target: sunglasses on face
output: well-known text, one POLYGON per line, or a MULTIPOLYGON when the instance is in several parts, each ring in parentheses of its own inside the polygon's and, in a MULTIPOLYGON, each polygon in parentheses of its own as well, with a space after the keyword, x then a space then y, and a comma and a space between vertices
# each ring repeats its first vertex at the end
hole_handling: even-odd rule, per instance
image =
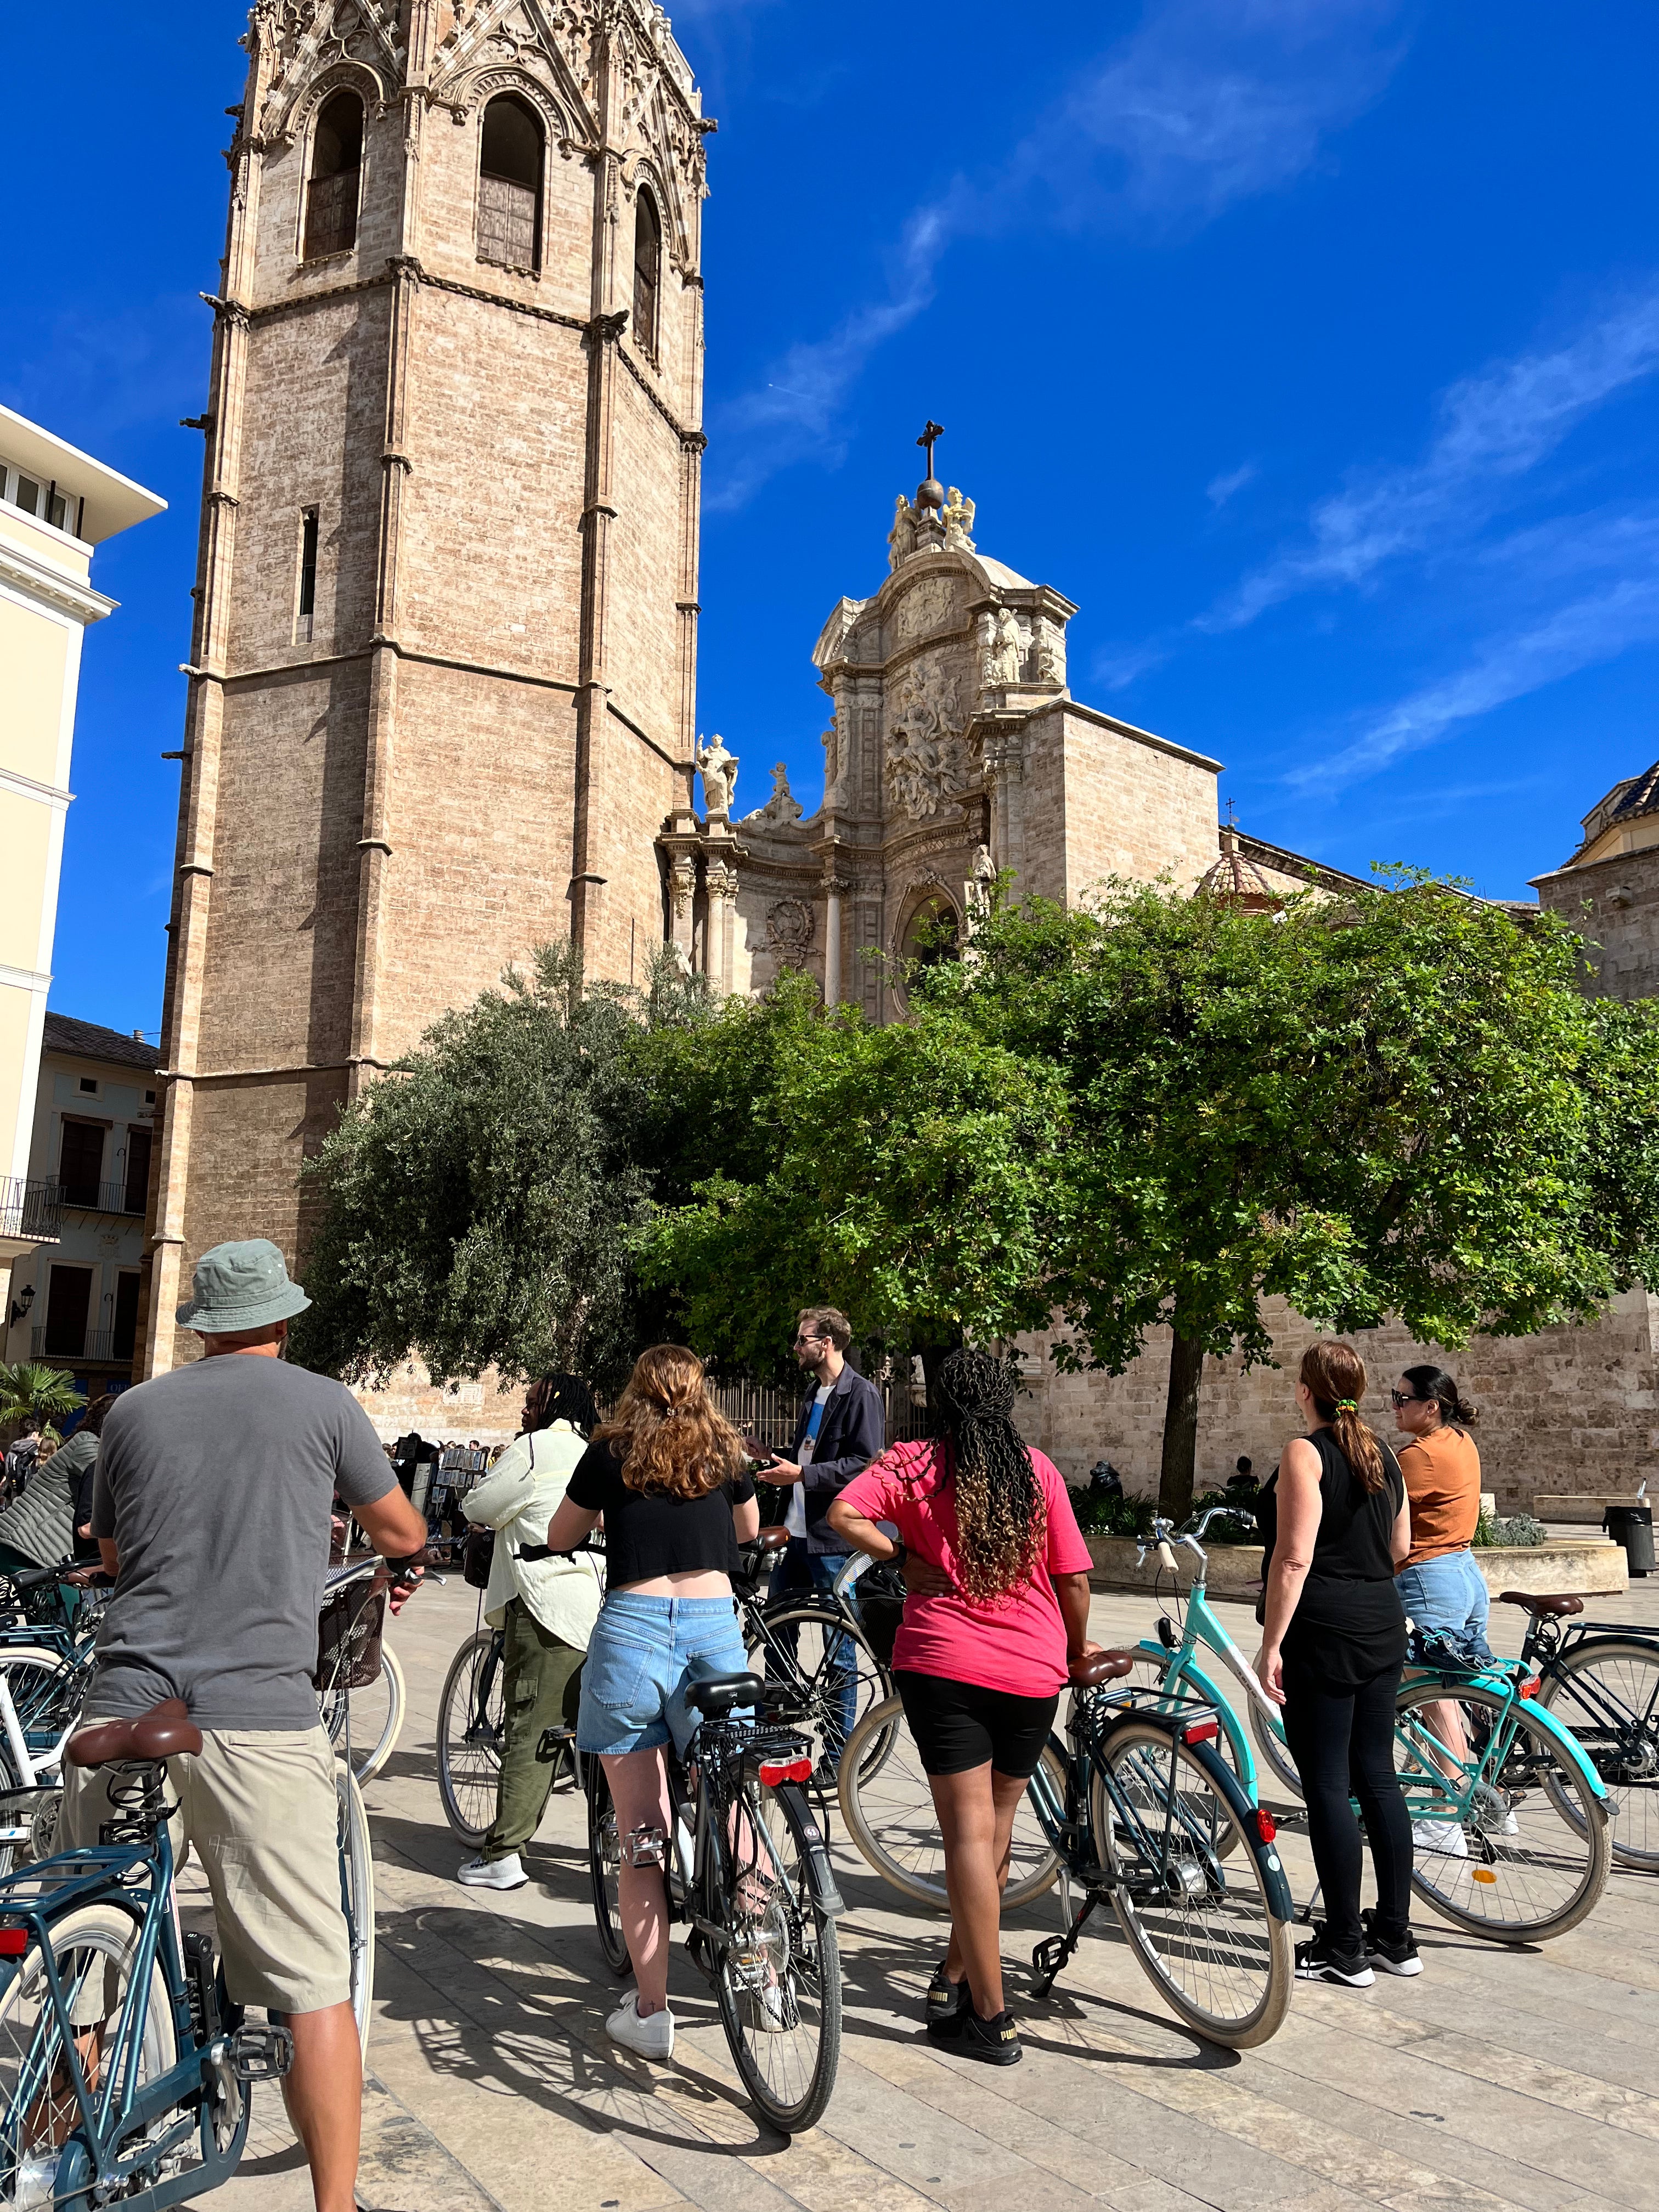
POLYGON ((1415 1394, 1403 1393, 1395 1390, 1389 1393, 1392 1405, 1397 1409, 1409 1404, 1432 1402, 1430 1399, 1415 1394))

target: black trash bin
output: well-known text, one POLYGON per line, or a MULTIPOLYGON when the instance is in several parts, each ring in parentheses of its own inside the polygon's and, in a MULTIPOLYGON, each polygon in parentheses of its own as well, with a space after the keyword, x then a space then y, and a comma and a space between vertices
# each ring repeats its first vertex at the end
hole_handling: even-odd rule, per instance
POLYGON ((1626 1553, 1628 1571, 1632 1577, 1646 1576, 1654 1571, 1656 1562, 1653 1530, 1653 1512, 1650 1505, 1640 1504, 1608 1506, 1604 1510, 1604 1528, 1613 1541, 1623 1546, 1626 1553))

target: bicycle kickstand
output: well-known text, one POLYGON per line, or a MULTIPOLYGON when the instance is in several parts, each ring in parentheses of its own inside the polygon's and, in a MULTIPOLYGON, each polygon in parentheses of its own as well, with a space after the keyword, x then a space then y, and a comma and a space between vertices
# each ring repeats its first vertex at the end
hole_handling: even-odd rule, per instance
POLYGON ((1056 1978, 1078 1948, 1085 1924, 1100 1899, 1100 1893, 1091 1889, 1065 1935, 1044 1939, 1035 1947, 1031 1958, 1035 1976, 1032 1995, 1040 2000, 1048 1995, 1056 1978))

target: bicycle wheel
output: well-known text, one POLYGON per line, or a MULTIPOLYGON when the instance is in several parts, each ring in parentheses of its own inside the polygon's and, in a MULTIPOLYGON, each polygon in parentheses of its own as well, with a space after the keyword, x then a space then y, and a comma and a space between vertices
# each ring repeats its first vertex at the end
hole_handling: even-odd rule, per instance
POLYGON ((323 1718, 336 1753, 343 1757, 349 1732, 352 1769, 361 1786, 379 1772, 394 1748, 402 1724, 407 1694, 401 1668, 389 1647, 382 1644, 380 1671, 374 1683, 348 1690, 343 1683, 323 1695, 323 1718))
POLYGON ((337 1761, 337 1832, 342 1899, 351 1949, 350 1996, 362 2052, 366 2053, 371 2023, 374 1961, 374 1905, 372 1846, 367 1815, 356 1780, 342 1762, 337 1761))
MULTIPOLYGON (((66 2047, 49 1997, 46 1960, 38 1945, 26 1954, 0 2000, 0 2203, 44 2208, 57 2201, 54 2186, 68 2137, 80 2125, 70 2069, 78 2062, 66 2047)), ((136 1918, 114 1905, 94 1903, 65 1915, 51 1926, 51 1950, 76 2033, 76 2040, 88 2053, 94 2025, 113 2022, 132 1996, 131 1970, 139 1932, 136 1918)), ((176 2042, 167 1987, 159 1966, 152 1963, 145 2023, 137 2053, 135 2091, 165 2075, 175 2063, 176 2042)), ((147 2132, 158 2139, 171 2130, 181 2114, 175 2106, 155 2118, 147 2132)), ((136 2134, 123 2145, 123 2156, 135 2154, 143 2138, 136 2134)), ((93 2178, 81 2154, 86 2184, 93 2178)), ((100 2039, 106 2048, 114 2043, 112 2033, 100 2039)))
POLYGON ((1412 1684, 1402 1692, 1396 1711, 1395 1758, 1414 1831, 1413 1889, 1442 1917, 1471 1933, 1501 1943, 1542 1941, 1576 1927, 1592 1911, 1606 1884, 1612 1854, 1606 1808, 1545 1729, 1528 1716, 1526 1705, 1472 1685, 1412 1684), (1462 1760, 1446 1744, 1442 1725, 1425 1708, 1455 1705, 1467 1739, 1467 1754, 1462 1760))
MULTIPOLYGON (((1255 1789, 1253 1771, 1247 1784, 1244 1764, 1229 1731, 1228 1722, 1233 1718, 1231 1709, 1217 1686, 1195 1668, 1185 1673, 1176 1694, 1203 1698, 1215 1706, 1223 1721, 1214 1748, 1248 1799, 1255 1789)), ((1137 1654, 1130 1674, 1122 1680, 1123 1686, 1138 1688, 1144 1692, 1164 1689, 1173 1653, 1137 1654)), ((1224 1839, 1224 1850, 1231 1850, 1238 1839, 1231 1834, 1224 1839)))
POLYGON ((1179 2018, 1206 2039, 1231 2048, 1254 2048, 1276 2033, 1288 2009, 1295 1975, 1291 1923, 1273 1917, 1261 1871, 1242 1826, 1248 1809, 1224 1765, 1206 1745, 1187 1745, 1152 1723, 1130 1721, 1112 1729, 1098 1754, 1090 1788, 1097 1848, 1114 1880, 1113 1908, 1140 1966, 1179 2018))
POLYGON ((819 2120, 832 2094, 839 2060, 842 2027, 842 1989, 836 1921, 823 1908, 808 1840, 810 1819, 799 1790, 746 1787, 733 1821, 732 1843, 723 1862, 731 1940, 718 1957, 716 1984, 721 2021, 735 2064, 754 2104, 765 2118, 786 2136, 804 2131, 819 2120))
POLYGON ((1252 1698, 1249 1703, 1249 1724, 1252 1735, 1263 1762, 1280 1786, 1295 1799, 1301 1800, 1300 1778, 1282 1734, 1273 1725, 1252 1698))
MULTIPOLYGON (((931 1790, 896 1695, 867 1712, 853 1733, 841 1769, 838 1799, 849 1836, 866 1863, 911 1902, 948 1911, 943 1850, 931 1790)), ((1005 1910, 1029 1903, 1053 1887, 1060 1863, 1027 1795, 1016 1814, 1011 1846, 1009 1881, 1002 1899, 1005 1910)), ((1066 1777, 1063 1761, 1050 1745, 1042 1761, 1058 1803, 1066 1802, 1066 1777)))
MULTIPOLYGON (((1595 1638, 1575 1646, 1544 1679, 1539 1698, 1572 1731, 1608 1791, 1612 1857, 1622 1864, 1646 1870, 1659 1869, 1659 1645, 1638 1639, 1595 1638)), ((1574 1817, 1565 1802, 1559 1808, 1574 1817)))
POLYGON ((594 1917, 603 1955, 612 1974, 624 1979, 632 1971, 623 1929, 619 1902, 620 1838, 608 1783, 599 1757, 586 1761, 588 1853, 594 1917))
POLYGON ((495 1815, 504 1730, 501 1643, 500 1632, 483 1627, 460 1647, 450 1666, 441 1694, 437 1734, 439 1787, 447 1823, 459 1838, 474 1846, 483 1844, 495 1815))
POLYGON ((816 1765, 831 1778, 838 1774, 848 1735, 842 1717, 845 1676, 852 1675, 854 1727, 872 1709, 893 1695, 892 1678, 863 1635, 835 1608, 806 1597, 750 1611, 744 1622, 744 1642, 751 1666, 768 1678, 785 1681, 798 1688, 805 1711, 802 1729, 816 1742, 816 1765))

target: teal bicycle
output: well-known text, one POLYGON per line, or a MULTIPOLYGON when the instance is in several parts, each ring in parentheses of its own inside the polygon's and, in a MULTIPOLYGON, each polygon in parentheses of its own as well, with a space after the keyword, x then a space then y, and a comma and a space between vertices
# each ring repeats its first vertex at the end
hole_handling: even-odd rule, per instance
POLYGON ((234 2173, 248 2137, 251 2081, 283 2075, 292 2063, 293 2040, 285 2027, 246 2024, 228 1999, 208 1936, 179 1930, 164 1760, 199 1751, 202 1740, 181 1703, 171 1701, 138 1720, 110 1722, 82 1731, 69 1753, 75 1764, 118 1767, 109 1791, 117 1817, 102 1827, 99 1848, 57 1856, 0 1883, 0 2204, 88 2212, 112 2202, 155 2212, 217 2187, 234 2173))
MULTIPOLYGON (((1497 1662, 1479 1672, 1408 1668, 1398 1697, 1395 1757, 1414 1833, 1413 1889, 1427 1905, 1466 1932, 1505 1944, 1544 1940, 1577 1926, 1594 1908, 1606 1885, 1612 1857, 1607 1790, 1575 1736, 1536 1698, 1540 1680, 1526 1663, 1497 1662)), ((1171 1697, 1197 1697, 1215 1708, 1222 1729, 1218 1747, 1253 1806, 1260 1802, 1256 1751, 1282 1788, 1299 1797, 1299 1783, 1276 1705, 1208 1601, 1203 1537, 1216 1519, 1245 1516, 1212 1507, 1191 1531, 1177 1534, 1173 1522, 1158 1518, 1140 1558, 1153 1551, 1176 1584, 1175 1613, 1160 1614, 1157 1635, 1135 1645, 1136 1680, 1171 1697), (1200 1645, 1221 1662, 1244 1693, 1249 1729, 1197 1659, 1200 1645), (1176 1549, 1188 1549, 1195 1565, 1183 1603, 1176 1549)))

